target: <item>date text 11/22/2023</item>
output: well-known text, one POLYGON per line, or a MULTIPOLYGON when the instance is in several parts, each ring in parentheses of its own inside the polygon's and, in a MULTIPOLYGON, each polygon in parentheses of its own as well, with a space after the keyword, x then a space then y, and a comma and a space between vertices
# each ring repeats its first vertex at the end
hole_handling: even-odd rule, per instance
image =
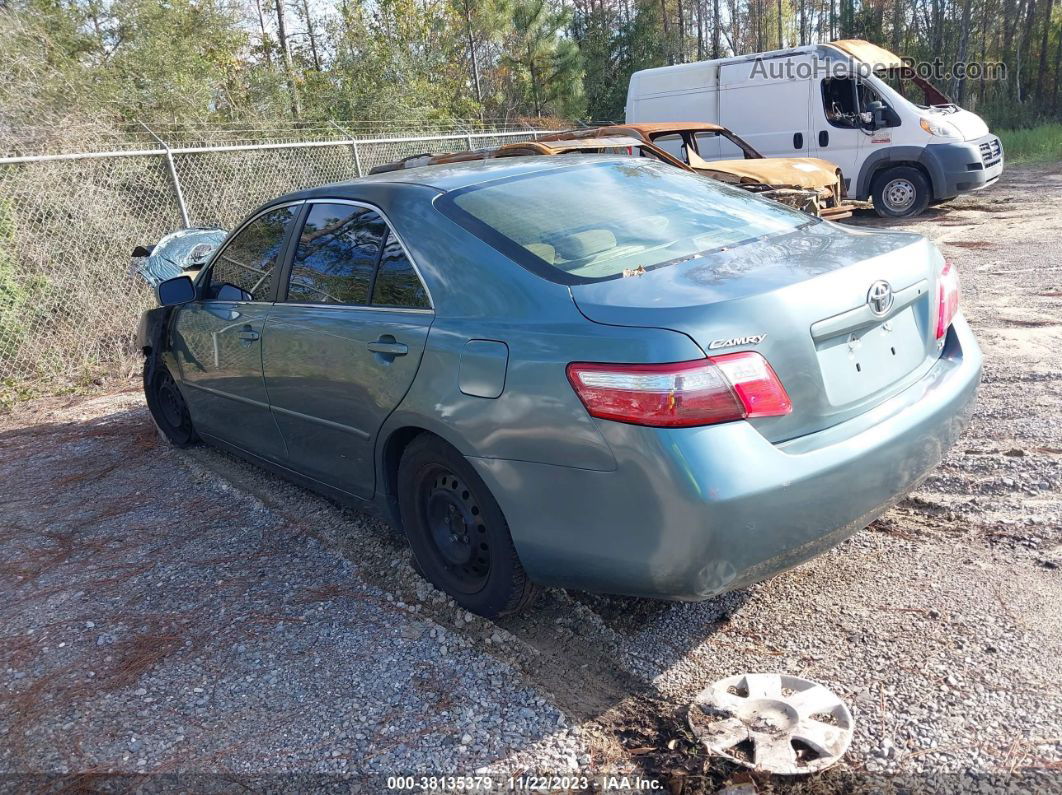
POLYGON ((411 776, 388 776, 386 784, 388 790, 399 791, 428 792, 440 791, 512 793, 546 791, 629 792, 634 791, 643 792, 663 791, 663 784, 655 779, 638 776, 608 776, 592 777, 575 775, 563 776, 542 776, 532 775, 497 777, 479 775, 411 776))

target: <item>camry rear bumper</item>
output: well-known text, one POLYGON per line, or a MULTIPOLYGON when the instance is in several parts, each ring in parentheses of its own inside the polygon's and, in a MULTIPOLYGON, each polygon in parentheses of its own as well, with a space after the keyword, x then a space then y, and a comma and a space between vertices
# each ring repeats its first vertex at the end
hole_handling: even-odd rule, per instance
POLYGON ((821 553, 867 525, 919 483, 958 438, 972 411, 981 372, 981 352, 964 319, 956 318, 940 360, 918 383, 859 417, 782 445, 771 444, 745 421, 690 429, 652 429, 602 421, 600 429, 615 453, 617 469, 605 472, 499 459, 469 458, 498 500, 506 516, 520 559, 531 578, 544 584, 597 591, 686 600, 700 600, 771 576, 821 553))

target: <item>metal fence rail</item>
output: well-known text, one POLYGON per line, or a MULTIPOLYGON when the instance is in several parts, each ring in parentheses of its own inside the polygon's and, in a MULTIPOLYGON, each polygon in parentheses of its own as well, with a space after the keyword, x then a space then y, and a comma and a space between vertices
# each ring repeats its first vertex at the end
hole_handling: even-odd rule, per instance
POLYGON ((454 151, 534 138, 535 130, 517 132, 470 133, 394 138, 360 138, 353 136, 331 140, 171 148, 159 137, 159 148, 0 158, 0 383, 11 385, 67 381, 88 375, 129 373, 138 365, 132 337, 139 314, 155 300, 144 283, 129 273, 130 253, 134 245, 153 242, 182 225, 231 227, 256 205, 285 192, 364 175, 375 166, 417 153, 454 151))

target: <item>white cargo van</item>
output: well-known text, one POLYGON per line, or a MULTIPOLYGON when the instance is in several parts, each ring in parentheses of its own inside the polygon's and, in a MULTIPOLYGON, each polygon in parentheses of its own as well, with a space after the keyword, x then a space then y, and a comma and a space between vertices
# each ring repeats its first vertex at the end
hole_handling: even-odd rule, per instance
MULTIPOLYGON (((764 53, 643 70, 631 75, 626 108, 626 122, 712 122, 730 128, 767 157, 816 156, 841 167, 849 198, 872 199, 876 210, 883 216, 902 217, 920 214, 928 204, 946 201, 962 192, 984 188, 997 180, 1004 169, 1002 146, 980 117, 955 105, 893 53, 862 40, 847 40, 764 53), (907 99, 917 93, 917 102, 907 99)), ((697 153, 704 159, 740 158, 744 155, 718 135, 704 143, 721 149, 697 153)))

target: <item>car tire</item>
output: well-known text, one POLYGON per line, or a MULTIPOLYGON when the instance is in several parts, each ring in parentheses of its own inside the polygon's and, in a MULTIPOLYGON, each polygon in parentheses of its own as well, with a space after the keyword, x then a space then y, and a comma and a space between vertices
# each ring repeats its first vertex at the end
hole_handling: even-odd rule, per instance
POLYGON ((401 520, 415 559, 415 567, 435 586, 448 594, 465 609, 489 619, 521 611, 531 604, 538 592, 537 586, 530 581, 519 560, 504 515, 486 485, 465 458, 444 441, 428 433, 414 439, 405 449, 398 468, 397 487, 401 520))
POLYGON ((932 196, 931 186, 923 173, 916 168, 908 166, 899 166, 884 170, 874 177, 871 188, 871 194, 874 207, 879 216, 887 218, 905 218, 917 216, 924 212, 932 196))
POLYGON ((199 441, 186 405, 178 387, 168 369, 164 365, 157 363, 153 365, 149 358, 144 365, 143 378, 146 401, 152 417, 160 433, 175 447, 184 448, 193 445, 199 441))

